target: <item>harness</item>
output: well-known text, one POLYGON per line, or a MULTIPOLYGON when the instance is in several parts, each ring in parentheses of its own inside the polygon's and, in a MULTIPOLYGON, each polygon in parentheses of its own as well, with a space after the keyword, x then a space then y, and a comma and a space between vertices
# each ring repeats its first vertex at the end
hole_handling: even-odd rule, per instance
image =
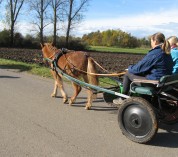
POLYGON ((68 49, 62 48, 61 51, 57 52, 55 55, 54 61, 55 60, 57 63, 59 59, 62 55, 69 53, 67 52, 69 52, 68 49))
MULTIPOLYGON (((64 48, 61 48, 63 49, 57 51, 57 49, 54 49, 52 46, 52 51, 55 51, 50 57, 46 58, 43 59, 46 60, 49 62, 51 62, 52 65, 51 69, 57 73, 57 72, 56 68, 60 68, 57 63, 58 63, 58 61, 63 55, 68 53, 72 51, 64 48), (54 57, 54 58, 52 61, 51 58, 52 58, 54 57)), ((90 73, 77 68, 75 65, 74 65, 69 61, 68 60, 66 56, 65 57, 66 59, 69 64, 73 65, 73 68, 71 69, 74 69, 79 72, 90 75, 99 76, 121 76, 125 74, 125 70, 124 72, 117 73, 105 74, 91 73, 90 71, 90 73)), ((109 72, 105 69, 98 63, 92 58, 91 59, 97 66, 103 70, 108 73, 109 72)), ((90 57, 85 51, 85 54, 84 54, 87 58, 90 57)), ((64 73, 66 69, 64 67, 63 71, 62 69, 61 69, 64 73)))
POLYGON ((58 51, 55 55, 53 60, 52 61, 52 66, 53 64, 52 68, 53 66, 52 70, 55 71, 56 71, 56 66, 54 66, 58 64, 57 63, 61 56, 64 56, 62 55, 66 54, 70 52, 68 49, 62 48, 62 49, 58 51))

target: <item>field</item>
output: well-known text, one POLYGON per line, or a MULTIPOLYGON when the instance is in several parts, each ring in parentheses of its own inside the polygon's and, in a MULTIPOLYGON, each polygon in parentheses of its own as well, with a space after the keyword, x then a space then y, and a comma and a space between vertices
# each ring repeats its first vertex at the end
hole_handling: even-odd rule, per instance
POLYGON ((113 47, 99 46, 90 46, 88 49, 91 51, 106 52, 114 52, 119 53, 117 52, 128 53, 141 54, 145 54, 150 50, 147 48, 123 48, 113 47))
MULTIPOLYGON (((120 53, 122 52, 118 53, 104 52, 106 53, 101 52, 89 51, 91 52, 87 52, 90 56, 94 58, 99 64, 110 72, 110 73, 115 72, 120 72, 128 68, 129 65, 137 63, 144 55, 142 54, 120 53)), ((35 49, 22 49, 10 48, 12 49, 6 48, 0 48, 0 58, 9 59, 17 61, 21 61, 27 63, 31 63, 31 64, 35 63, 39 65, 39 66, 43 66, 44 65, 43 61, 42 54, 41 50, 35 49)), ((99 70, 99 73, 103 73, 103 71, 99 70)))

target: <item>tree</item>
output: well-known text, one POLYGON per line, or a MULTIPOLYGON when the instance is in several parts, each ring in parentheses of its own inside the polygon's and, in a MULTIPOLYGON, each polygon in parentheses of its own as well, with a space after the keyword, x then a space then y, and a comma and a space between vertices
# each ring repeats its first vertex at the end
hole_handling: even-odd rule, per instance
POLYGON ((90 33, 87 35, 85 34, 82 38, 82 40, 86 43, 90 45, 99 46, 110 46, 127 47, 131 48, 138 47, 142 41, 143 44, 143 41, 139 40, 135 37, 131 36, 131 34, 124 32, 120 30, 108 30, 101 32, 99 31, 90 33))
POLYGON ((7 14, 6 19, 10 26, 10 45, 13 46, 14 42, 14 34, 15 24, 16 24, 19 13, 23 5, 25 0, 8 0, 7 3, 6 8, 7 14))
POLYGON ((64 4, 63 6, 64 3, 65 5, 65 0, 51 0, 51 5, 53 12, 53 19, 52 17, 53 25, 53 44, 56 45, 57 30, 57 24, 60 19, 60 12, 58 12, 62 9, 63 9, 64 4))
POLYGON ((10 37, 10 31, 5 29, 4 30, 0 32, 0 46, 3 47, 8 47, 10 41, 8 40, 10 40, 9 35, 10 37))
POLYGON ((48 18, 47 9, 50 3, 50 0, 29 0, 30 6, 30 10, 34 12, 35 17, 34 18, 33 24, 36 26, 37 26, 37 30, 34 31, 37 31, 39 35, 40 41, 43 45, 44 41, 44 28, 50 24, 50 23, 46 21, 48 18))
POLYGON ((89 1, 90 0, 80 0, 78 4, 77 2, 79 1, 75 0, 67 0, 68 5, 67 16, 67 24, 66 39, 66 47, 68 47, 70 32, 73 27, 74 29, 75 24, 79 23, 83 18, 83 14, 82 13, 84 12, 89 1))

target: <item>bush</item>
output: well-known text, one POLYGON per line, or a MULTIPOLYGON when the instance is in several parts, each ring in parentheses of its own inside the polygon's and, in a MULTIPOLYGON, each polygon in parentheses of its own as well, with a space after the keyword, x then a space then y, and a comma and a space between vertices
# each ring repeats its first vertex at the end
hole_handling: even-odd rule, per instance
MULTIPOLYGON (((14 36, 14 43, 13 47, 20 48, 40 49, 40 42, 38 37, 34 37, 28 34, 24 37, 21 33, 17 32, 16 32, 14 36)), ((70 37, 69 44, 68 43, 69 47, 67 48, 71 49, 76 50, 85 50, 87 46, 87 44, 83 42, 82 42, 81 38, 70 37)), ((10 47, 10 31, 8 30, 4 30, 0 32, 0 47, 10 47)), ((65 48, 66 46, 66 38, 63 36, 59 37, 57 37, 57 42, 56 47, 59 48, 65 48)), ((44 41, 48 42, 52 42, 53 37, 51 36, 45 36, 44 39, 44 41)))
POLYGON ((9 47, 10 45, 10 31, 5 29, 4 30, 0 32, 0 46, 3 47, 9 47))

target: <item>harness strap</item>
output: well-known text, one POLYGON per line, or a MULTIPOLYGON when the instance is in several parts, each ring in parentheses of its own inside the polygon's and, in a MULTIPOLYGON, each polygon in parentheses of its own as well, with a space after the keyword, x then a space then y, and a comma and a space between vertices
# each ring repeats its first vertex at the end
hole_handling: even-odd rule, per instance
POLYGON ((56 62, 58 61, 61 56, 68 53, 68 50, 64 48, 63 47, 60 51, 55 54, 55 58, 56 62))

